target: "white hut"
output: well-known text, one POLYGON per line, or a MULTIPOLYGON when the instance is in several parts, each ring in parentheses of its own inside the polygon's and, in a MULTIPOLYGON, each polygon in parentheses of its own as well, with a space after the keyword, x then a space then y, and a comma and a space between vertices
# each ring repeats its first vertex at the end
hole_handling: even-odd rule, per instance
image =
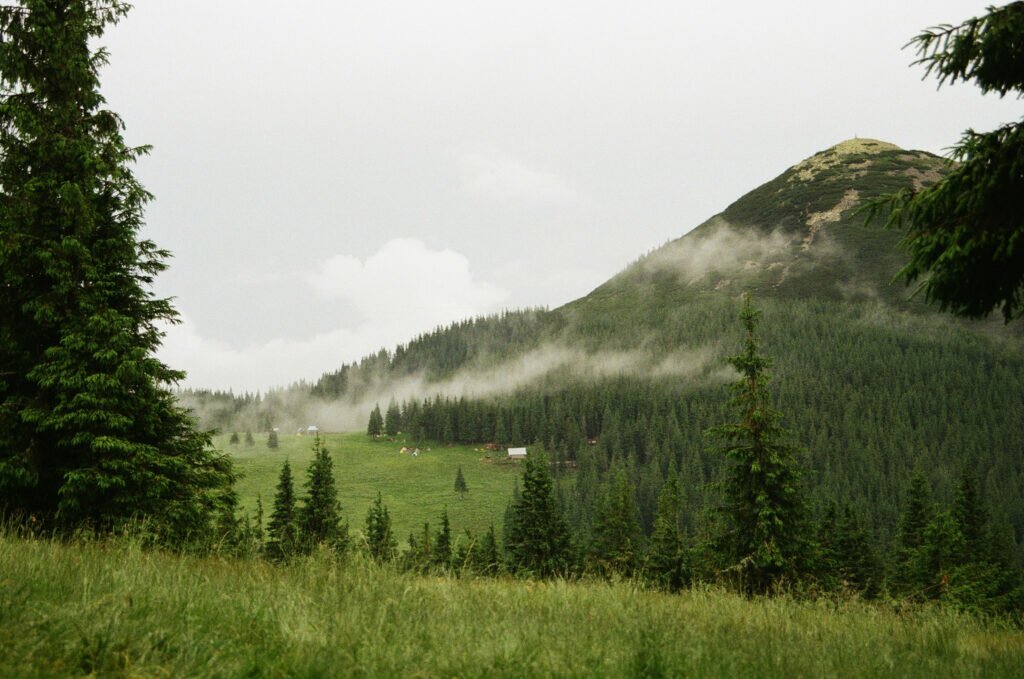
POLYGON ((527 450, 524 446, 519 448, 508 448, 508 459, 512 460, 523 459, 527 458, 527 450))

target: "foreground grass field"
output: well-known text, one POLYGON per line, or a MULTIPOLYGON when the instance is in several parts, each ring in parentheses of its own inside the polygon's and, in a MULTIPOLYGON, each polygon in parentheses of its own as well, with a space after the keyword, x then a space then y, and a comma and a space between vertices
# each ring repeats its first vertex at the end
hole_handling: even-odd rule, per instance
POLYGON ((407 576, 354 558, 344 565, 316 557, 279 568, 262 562, 186 557, 144 551, 126 543, 64 545, 0 535, 0 677, 74 676, 303 677, 498 677, 569 676, 815 677, 836 676, 949 677, 1024 677, 1024 634, 1000 624, 984 624, 948 610, 931 609, 901 614, 858 604, 835 605, 778 599, 750 601, 715 590, 699 590, 675 596, 638 590, 627 584, 463 580, 407 576))
MULTIPOLYGON (((355 531, 363 530, 367 511, 379 490, 389 508, 395 534, 402 547, 411 531, 421 532, 424 520, 436 529, 441 512, 447 506, 453 530, 458 534, 467 528, 479 534, 493 524, 499 530, 515 481, 521 474, 520 465, 491 458, 470 446, 422 447, 417 457, 400 453, 403 441, 374 440, 362 433, 322 435, 326 446, 333 455, 336 481, 343 513, 355 531), (470 491, 462 499, 454 490, 454 481, 460 464, 470 491)), ((231 454, 243 476, 237 486, 244 509, 253 511, 257 496, 262 497, 266 518, 270 513, 279 473, 284 460, 290 460, 299 496, 306 478, 305 471, 312 457, 312 437, 281 434, 278 449, 268 449, 265 435, 257 435, 254 446, 228 444, 228 434, 216 437, 215 446, 231 454)))

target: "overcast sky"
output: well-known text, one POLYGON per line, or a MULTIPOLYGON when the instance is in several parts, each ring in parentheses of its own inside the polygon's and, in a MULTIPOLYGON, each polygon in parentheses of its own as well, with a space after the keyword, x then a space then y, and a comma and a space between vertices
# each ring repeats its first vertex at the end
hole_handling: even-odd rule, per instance
POLYGON ((902 46, 923 27, 983 14, 987 2, 949 0, 733 3, 468 1, 136 0, 135 10, 103 37, 112 61, 103 73, 103 92, 127 125, 127 142, 155 147, 135 170, 156 199, 148 208, 145 235, 175 254, 155 290, 175 299, 184 323, 169 332, 161 357, 190 374, 185 386, 252 390, 313 378, 384 346, 392 347, 440 324, 509 307, 561 305, 590 291, 642 253, 683 234, 745 193, 819 150, 854 136, 879 138, 904 147, 943 153, 968 126, 983 130, 1021 117, 1021 102, 982 96, 972 85, 937 88, 902 46))

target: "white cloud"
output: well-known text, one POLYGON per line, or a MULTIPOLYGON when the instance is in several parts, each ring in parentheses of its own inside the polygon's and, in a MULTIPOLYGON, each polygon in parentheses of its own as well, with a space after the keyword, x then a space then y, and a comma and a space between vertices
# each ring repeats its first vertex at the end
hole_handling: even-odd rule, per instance
MULTIPOLYGON (((198 325, 186 316, 180 325, 169 327, 159 356, 171 366, 189 372, 184 386, 250 390, 286 385, 300 379, 313 380, 323 373, 368 354, 412 339, 417 334, 457 320, 498 310, 508 293, 491 283, 474 279, 466 257, 451 250, 432 250, 418 240, 402 238, 389 241, 379 251, 364 260, 341 254, 325 260, 304 280, 321 298, 326 310, 339 299, 355 310, 357 317, 340 327, 303 339, 280 339, 239 347, 215 338, 204 337, 198 325)), ((296 304, 308 304, 309 299, 299 291, 296 304)))
POLYGON ((532 167, 502 152, 493 149, 463 152, 459 157, 464 188, 502 201, 517 200, 530 202, 568 204, 581 202, 579 195, 562 177, 548 170, 532 167))

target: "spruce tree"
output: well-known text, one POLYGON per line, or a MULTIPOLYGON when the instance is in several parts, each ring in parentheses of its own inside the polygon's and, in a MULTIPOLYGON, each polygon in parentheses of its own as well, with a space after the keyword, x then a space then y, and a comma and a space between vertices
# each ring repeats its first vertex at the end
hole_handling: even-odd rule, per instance
POLYGON ((727 359, 741 377, 734 385, 730 406, 736 410, 737 421, 708 429, 708 434, 725 442, 723 452, 729 463, 725 479, 720 485, 724 500, 718 511, 719 523, 712 544, 729 579, 747 593, 765 593, 784 580, 801 575, 805 550, 805 505, 800 483, 800 470, 795 447, 784 442, 788 433, 779 425, 780 414, 771 408, 767 372, 772 362, 760 354, 756 329, 759 313, 752 306, 749 296, 745 296, 740 316, 746 331, 744 351, 727 359))
POLYGON ((254 445, 254 438, 251 430, 246 430, 244 438, 245 445, 250 447, 254 445))
POLYGON ((293 479, 289 462, 286 460, 281 470, 275 494, 274 502, 269 524, 267 528, 267 541, 265 551, 268 557, 275 560, 282 560, 287 558, 295 552, 298 540, 298 519, 293 479))
POLYGON ((433 561, 435 565, 443 569, 449 568, 451 564, 453 555, 452 548, 452 537, 450 524, 447 509, 446 507, 441 516, 441 521, 439 529, 435 536, 433 550, 433 561))
POLYGON ((495 529, 492 523, 482 541, 478 553, 478 569, 482 574, 489 575, 496 575, 501 569, 502 559, 495 529))
POLYGON ((459 494, 460 498, 463 498, 469 490, 464 477, 461 465, 459 465, 457 469, 454 485, 454 491, 459 494))
POLYGON ((987 534, 988 522, 988 515, 980 496, 977 478, 966 464, 962 469, 961 480, 955 495, 952 514, 963 539, 963 552, 957 556, 960 562, 966 563, 972 561, 985 561, 989 555, 990 538, 987 534))
POLYGON ((641 554, 640 540, 642 535, 636 498, 636 489, 624 471, 620 469, 607 483, 599 506, 594 528, 594 539, 593 556, 602 572, 608 574, 631 575, 639 562, 641 554))
POLYGON ((677 476, 673 476, 664 484, 658 500, 658 507, 646 563, 646 576, 660 587, 673 591, 677 591, 688 584, 690 577, 686 551, 685 537, 681 524, 683 505, 682 490, 677 476))
POLYGON ((367 430, 367 434, 371 436, 378 436, 382 433, 383 421, 378 403, 371 412, 368 423, 367 430))
POLYGON ((154 297, 150 287, 169 255, 149 240, 140 240, 145 205, 151 197, 134 176, 131 165, 149 148, 127 146, 123 138, 123 121, 108 109, 100 92, 99 70, 107 61, 107 51, 96 46, 106 27, 125 16, 130 6, 118 0, 23 0, 0 7, 0 268, 0 512, 32 515, 45 526, 64 531, 84 522, 105 531, 134 518, 145 518, 157 536, 175 544, 210 533, 214 517, 230 506, 233 475, 230 459, 210 448, 210 436, 200 433, 168 388, 185 376, 154 357, 162 338, 161 323, 177 321, 171 301, 154 297))
POLYGON ((510 519, 506 523, 507 535, 505 549, 511 568, 518 572, 544 577, 567 573, 570 566, 571 548, 569 532, 562 508, 556 500, 552 479, 546 458, 540 452, 532 452, 527 456, 522 481, 522 489, 519 499, 511 506, 510 519))
POLYGON ((390 516, 387 507, 383 504, 381 494, 379 491, 377 497, 367 513, 365 539, 370 556, 378 562, 388 562, 394 558, 396 546, 392 530, 390 516))
POLYGON ((275 449, 279 447, 279 439, 278 434, 276 430, 271 429, 268 435, 267 444, 268 448, 275 449))
POLYGON ((931 585, 932 578, 925 565, 928 559, 923 553, 925 545, 925 532, 934 514, 931 504, 929 487, 920 469, 916 469, 911 479, 898 526, 898 543, 894 576, 894 584, 897 591, 905 595, 912 595, 921 592, 931 585))
MULTIPOLYGON (((389 404, 384 417, 383 424, 385 434, 389 436, 394 436, 398 434, 402 426, 400 409, 396 401, 392 399, 389 404)), ((380 412, 378 407, 377 413, 379 417, 380 412)))
POLYGON ((348 531, 347 526, 342 524, 333 470, 333 459, 317 434, 313 446, 313 459, 307 471, 306 494, 303 505, 298 515, 301 540, 307 549, 319 544, 324 544, 340 552, 347 548, 348 531))
POLYGON ((229 438, 229 444, 234 445, 239 444, 240 440, 239 436, 237 432, 232 432, 229 438))

